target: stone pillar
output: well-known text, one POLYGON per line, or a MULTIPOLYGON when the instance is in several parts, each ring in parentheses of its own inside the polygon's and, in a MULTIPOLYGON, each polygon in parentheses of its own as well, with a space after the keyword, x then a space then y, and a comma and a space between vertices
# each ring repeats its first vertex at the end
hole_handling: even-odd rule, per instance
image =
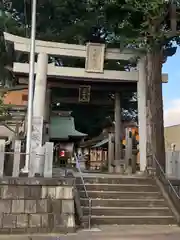
POLYGON ((33 106, 33 116, 38 117, 44 117, 45 107, 46 92, 47 78, 48 59, 48 55, 45 53, 39 53, 38 57, 37 66, 37 71, 35 83, 34 97, 33 106))
POLYGON ((50 112, 51 108, 50 110, 51 102, 51 89, 47 88, 46 93, 45 105, 44 112, 44 121, 48 123, 49 123, 50 117, 50 112))
POLYGON ((121 158, 121 147, 122 149, 120 138, 121 140, 121 114, 120 99, 120 95, 119 93, 115 93, 115 107, 114 111, 115 125, 115 160, 120 162, 121 158))
POLYGON ((132 132, 131 128, 126 128, 125 133, 126 131, 126 139, 125 154, 125 162, 126 168, 130 165, 132 165, 132 132))
POLYGON ((36 161, 39 161, 38 157, 36 158, 34 154, 35 153, 37 152, 38 148, 42 146, 44 142, 44 116, 46 105, 46 97, 47 77, 48 59, 48 55, 44 53, 39 53, 37 63, 37 70, 35 84, 34 96, 33 105, 33 121, 31 147, 31 161, 30 165, 32 169, 32 174, 36 173, 40 175, 39 169, 36 168, 36 161))
POLYGON ((143 58, 141 58, 138 65, 139 75, 139 80, 137 84, 137 88, 138 104, 138 116, 139 134, 139 142, 140 160, 140 171, 145 171, 147 162, 146 145, 147 141, 146 120, 146 74, 145 67, 146 69, 145 63, 145 59, 143 58))
POLYGON ((49 128, 50 120, 51 104, 51 89, 47 89, 46 94, 45 104, 44 115, 44 124, 45 122, 44 129, 44 136, 43 141, 44 143, 49 141, 49 128))
POLYGON ((112 173, 113 171, 113 167, 112 165, 114 161, 114 148, 113 137, 113 133, 109 133, 108 146, 108 172, 112 173))
POLYGON ((20 170, 20 166, 21 152, 21 141, 19 140, 15 140, 14 153, 13 168, 12 176, 15 177, 19 177, 20 170))
POLYGON ((0 139, 0 177, 1 179, 4 175, 4 169, 5 155, 5 140, 1 139, 0 139))

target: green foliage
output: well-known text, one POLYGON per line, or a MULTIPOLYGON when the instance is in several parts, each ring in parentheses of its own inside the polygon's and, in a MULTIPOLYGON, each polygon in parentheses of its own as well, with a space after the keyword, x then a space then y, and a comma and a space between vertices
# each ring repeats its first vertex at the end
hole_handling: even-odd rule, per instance
POLYGON ((12 66, 13 58, 14 60, 13 55, 12 46, 9 45, 5 43, 3 35, 3 32, 6 31, 10 32, 14 34, 21 35, 24 27, 19 20, 17 16, 16 11, 11 8, 9 4, 4 4, 1 1, 0 6, 0 84, 3 85, 12 85, 13 81, 14 81, 14 77, 11 71, 7 70, 12 66))
POLYGON ((0 97, 0 120, 7 120, 5 119, 9 116, 8 109, 4 104, 3 101, 3 97, 0 97))

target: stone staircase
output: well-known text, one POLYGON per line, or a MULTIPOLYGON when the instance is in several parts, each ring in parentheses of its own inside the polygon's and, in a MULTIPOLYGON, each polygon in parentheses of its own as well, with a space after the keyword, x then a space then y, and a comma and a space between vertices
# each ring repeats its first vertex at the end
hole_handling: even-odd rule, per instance
MULTIPOLYGON (((163 225, 176 224, 176 221, 171 210, 168 205, 168 202, 164 198, 159 189, 154 179, 144 177, 126 176, 117 178, 112 176, 102 177, 93 176, 89 177, 87 175, 84 178, 85 183, 89 196, 92 200, 91 221, 92 225, 104 225, 108 224, 129 225, 151 224, 156 225, 156 224, 163 225)), ((87 222, 89 213, 88 200, 85 193, 84 187, 80 178, 76 176, 76 185, 79 193, 81 206, 83 211, 84 223, 87 222)))

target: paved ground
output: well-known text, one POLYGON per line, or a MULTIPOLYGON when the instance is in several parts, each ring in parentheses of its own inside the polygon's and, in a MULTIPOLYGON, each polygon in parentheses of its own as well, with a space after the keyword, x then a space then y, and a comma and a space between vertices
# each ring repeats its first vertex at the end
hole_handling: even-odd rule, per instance
POLYGON ((10 238, 12 240, 180 240, 180 228, 176 226, 162 226, 158 225, 160 226, 102 226, 98 228, 95 228, 90 231, 86 230, 87 231, 79 231, 75 234, 65 235, 67 236, 61 235, 46 235, 20 236, 0 235, 0 240, 6 240, 10 238))

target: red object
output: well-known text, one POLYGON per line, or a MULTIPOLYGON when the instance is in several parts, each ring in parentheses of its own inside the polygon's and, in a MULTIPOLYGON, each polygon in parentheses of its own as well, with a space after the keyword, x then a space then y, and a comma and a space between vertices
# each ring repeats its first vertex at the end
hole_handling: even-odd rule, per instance
POLYGON ((65 151, 63 150, 62 149, 59 153, 60 158, 61 157, 65 157, 65 151))

